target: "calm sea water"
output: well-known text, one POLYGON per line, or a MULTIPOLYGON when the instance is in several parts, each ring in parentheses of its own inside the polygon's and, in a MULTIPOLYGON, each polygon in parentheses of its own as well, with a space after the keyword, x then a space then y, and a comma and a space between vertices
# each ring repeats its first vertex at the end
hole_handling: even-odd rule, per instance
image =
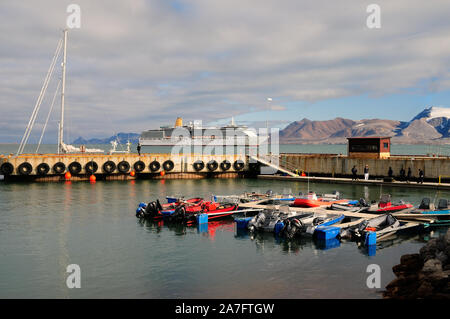
MULTIPOLYGON (((85 182, 40 183, 0 183, 0 298, 380 298, 380 290, 393 279, 392 266, 398 263, 401 255, 418 252, 426 240, 440 231, 397 237, 379 246, 374 257, 352 242, 342 242, 337 247, 326 249, 313 240, 279 241, 269 234, 252 237, 247 234, 236 233, 232 221, 209 223, 207 231, 194 227, 172 226, 138 221, 134 215, 137 204, 175 194, 188 196, 210 196, 214 194, 238 194, 245 191, 302 192, 307 191, 308 184, 299 182, 268 181, 252 179, 201 180, 117 181, 91 183, 85 182), (381 268, 381 289, 369 289, 366 284, 368 264, 378 264, 381 268), (78 264, 81 269, 81 289, 69 289, 66 285, 68 264, 78 264)), ((308 186, 318 192, 330 192, 338 188, 346 197, 376 199, 380 196, 380 188, 345 185, 312 184, 308 186)), ((423 196, 449 198, 450 193, 383 187, 383 193, 391 193, 394 198, 418 204, 423 196)))

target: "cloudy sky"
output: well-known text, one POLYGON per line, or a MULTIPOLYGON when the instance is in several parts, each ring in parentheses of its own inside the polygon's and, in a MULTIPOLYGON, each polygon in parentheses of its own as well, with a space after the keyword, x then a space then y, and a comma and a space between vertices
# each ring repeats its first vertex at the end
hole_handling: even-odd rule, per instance
MULTIPOLYGON (((0 5, 0 112, 0 142, 19 142, 28 122, 67 18, 67 5, 74 3, 81 7, 81 28, 69 30, 66 96, 66 142, 81 136, 86 138, 107 137, 119 132, 136 132, 166 124, 172 124, 178 115, 186 121, 199 120, 210 124, 228 122, 233 115, 237 121, 250 124, 264 123, 269 118, 271 125, 282 127, 291 121, 303 119, 326 120, 339 116, 353 119, 378 118, 409 120, 426 107, 433 105, 449 107, 450 89, 450 1, 446 0, 342 0, 338 1, 266 0, 73 0, 69 1, 55 0, 1 0, 0 5), (381 7, 381 29, 368 29, 366 6, 375 2, 381 7)), ((60 75, 58 68, 42 105, 30 142, 37 141, 60 75)), ((45 141, 55 143, 59 106, 51 116, 45 141)))

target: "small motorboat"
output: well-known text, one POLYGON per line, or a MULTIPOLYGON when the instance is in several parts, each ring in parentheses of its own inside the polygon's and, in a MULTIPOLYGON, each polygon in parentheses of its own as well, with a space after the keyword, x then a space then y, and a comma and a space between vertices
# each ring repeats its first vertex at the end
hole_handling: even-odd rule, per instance
POLYGON ((340 211, 360 212, 365 213, 390 213, 404 211, 411 209, 414 206, 401 200, 398 202, 393 203, 389 194, 382 195, 378 204, 374 200, 370 205, 362 198, 358 201, 349 201, 342 203, 334 203, 330 205, 328 209, 340 211))
POLYGON ((446 199, 439 199, 437 205, 431 202, 429 198, 423 198, 419 206, 404 212, 399 212, 402 218, 407 219, 416 219, 420 220, 422 218, 426 219, 428 222, 424 224, 426 227, 433 226, 448 226, 450 223, 450 212, 449 201, 446 199))
POLYGON ((305 208, 318 207, 325 207, 330 206, 337 203, 347 203, 348 200, 340 198, 340 193, 336 191, 331 194, 326 194, 319 196, 315 192, 310 192, 305 196, 297 197, 291 205, 293 207, 301 207, 305 208))
POLYGON ((168 222, 177 223, 186 223, 187 225, 191 225, 197 223, 197 218, 199 215, 206 214, 208 218, 208 221, 215 220, 230 216, 236 213, 238 208, 238 204, 228 203, 221 203, 208 201, 196 206, 188 206, 184 203, 175 208, 173 211, 163 211, 164 220, 168 222))
POLYGON ((341 203, 334 203, 330 205, 330 206, 326 208, 330 210, 343 211, 356 212, 365 210, 369 208, 371 206, 365 201, 366 200, 362 198, 358 201, 359 200, 352 200, 347 202, 341 203))
POLYGON ((438 205, 436 206, 433 202, 432 204, 430 198, 423 198, 419 206, 411 211, 411 213, 428 214, 450 214, 450 208, 449 201, 446 199, 439 199, 438 201, 438 205))
POLYGON ((192 198, 187 200, 181 199, 176 200, 178 201, 172 201, 166 204, 161 204, 159 200, 153 201, 146 204, 142 202, 138 205, 136 212, 136 218, 143 218, 156 220, 164 218, 164 213, 170 212, 174 212, 177 207, 183 204, 189 208, 186 209, 194 211, 198 207, 204 202, 202 198, 192 198))
POLYGON ((384 214, 377 217, 370 219, 366 219, 362 221, 359 225, 342 230, 340 234, 340 238, 349 239, 359 241, 365 240, 366 236, 369 232, 373 232, 377 234, 381 234, 385 235, 389 233, 394 233, 400 228, 401 224, 397 219, 390 214, 384 214))
POLYGON ((312 213, 303 213, 289 210, 289 207, 283 207, 283 208, 271 210, 267 209, 259 213, 255 216, 247 220, 247 229, 252 232, 258 231, 267 232, 273 232, 276 234, 280 231, 284 224, 280 224, 280 222, 292 217, 304 218, 313 215, 312 213))
POLYGON ((225 202, 223 201, 241 203, 246 203, 263 200, 271 200, 269 199, 277 200, 285 202, 290 202, 295 200, 295 197, 291 194, 275 194, 269 189, 265 194, 254 192, 246 192, 242 194, 238 195, 214 195, 214 201, 225 202))
POLYGON ((318 213, 314 213, 309 216, 295 216, 279 222, 283 224, 280 231, 280 236, 290 239, 300 236, 313 236, 317 229, 334 225, 339 223, 346 217, 343 215, 330 215, 318 213))
POLYGON ((391 195, 387 194, 383 194, 380 199, 378 205, 372 205, 364 212, 373 213, 371 212, 378 213, 389 213, 398 212, 404 210, 409 209, 413 207, 413 205, 409 203, 405 203, 402 199, 398 202, 394 202, 396 203, 391 202, 391 195))

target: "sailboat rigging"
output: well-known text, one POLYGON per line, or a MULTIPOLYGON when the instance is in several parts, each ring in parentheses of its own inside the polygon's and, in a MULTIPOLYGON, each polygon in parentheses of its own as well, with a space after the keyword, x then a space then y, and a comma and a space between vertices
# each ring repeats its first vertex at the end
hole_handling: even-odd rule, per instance
MULTIPOLYGON (((67 39, 68 29, 63 29, 63 38, 59 40, 56 50, 39 95, 19 147, 16 155, 22 154, 27 143, 46 92, 56 64, 62 50, 63 50, 62 67, 61 90, 61 114, 58 132, 58 154, 63 153, 70 153, 81 152, 94 153, 105 152, 101 149, 87 149, 83 147, 77 147, 64 143, 64 127, 65 105, 65 95, 66 73, 67 51, 67 39)), ((40 146, 47 124, 51 111, 53 107, 54 99, 53 99, 51 108, 46 120, 36 151, 37 152, 40 146)), ((60 83, 58 83, 57 91, 58 91, 60 83)))

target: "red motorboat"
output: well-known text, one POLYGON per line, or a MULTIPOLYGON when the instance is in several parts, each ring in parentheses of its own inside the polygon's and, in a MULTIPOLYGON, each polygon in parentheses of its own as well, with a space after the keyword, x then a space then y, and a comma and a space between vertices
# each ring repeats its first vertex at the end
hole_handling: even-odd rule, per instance
POLYGON ((294 201, 290 206, 297 207, 309 208, 314 207, 324 207, 339 203, 345 203, 349 200, 339 198, 339 193, 335 191, 335 194, 326 194, 319 198, 314 192, 309 192, 306 196, 297 198, 294 201))
POLYGON ((215 220, 233 215, 238 208, 238 205, 233 203, 223 203, 213 202, 207 201, 198 206, 192 207, 187 206, 183 204, 179 206, 172 212, 163 212, 164 219, 170 222, 184 222, 188 225, 192 225, 197 223, 197 216, 201 214, 207 214, 208 218, 208 221, 215 220))
POLYGON ((191 212, 195 212, 199 211, 202 204, 204 203, 203 198, 193 198, 186 200, 178 200, 175 202, 164 204, 160 204, 159 200, 154 201, 147 204, 143 203, 140 203, 136 211, 136 218, 144 218, 156 220, 164 218, 166 212, 174 212, 176 208, 181 205, 185 206, 187 211, 191 212))
POLYGON ((385 195, 382 195, 380 201, 377 206, 374 205, 370 207, 367 211, 368 212, 383 213, 389 213, 396 212, 410 208, 414 207, 413 206, 412 204, 401 201, 397 203, 392 203, 391 200, 391 196, 387 194, 383 194, 385 195))

